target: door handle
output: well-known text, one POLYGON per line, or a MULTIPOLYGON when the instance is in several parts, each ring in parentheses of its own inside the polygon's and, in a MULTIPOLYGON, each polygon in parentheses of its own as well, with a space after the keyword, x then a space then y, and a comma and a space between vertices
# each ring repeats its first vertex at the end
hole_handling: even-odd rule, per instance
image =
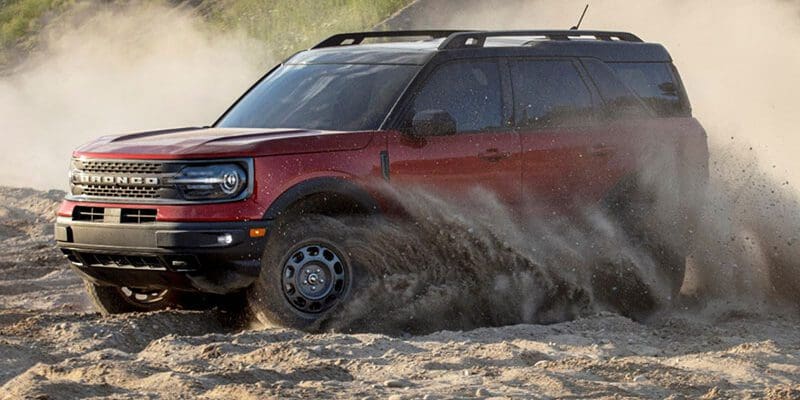
POLYGON ((497 162, 503 159, 510 157, 512 153, 506 152, 501 152, 496 148, 491 148, 484 151, 477 156, 481 159, 490 162, 497 162))
POLYGON ((598 157, 606 157, 610 156, 615 153, 615 148, 604 144, 598 144, 591 147, 588 152, 590 155, 598 157))

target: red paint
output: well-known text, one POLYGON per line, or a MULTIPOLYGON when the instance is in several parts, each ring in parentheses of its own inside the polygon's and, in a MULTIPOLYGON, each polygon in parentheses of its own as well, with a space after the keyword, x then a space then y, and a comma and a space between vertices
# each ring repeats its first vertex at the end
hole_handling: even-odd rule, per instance
POLYGON ((374 134, 370 132, 350 132, 273 129, 207 128, 187 128, 181 130, 148 132, 119 136, 106 136, 84 145, 75 150, 72 156, 89 158, 152 159, 187 159, 267 156, 272 155, 353 150, 367 146, 374 134))
POLYGON ((390 158, 391 182, 398 185, 419 187, 446 194, 462 194, 472 188, 482 188, 497 194, 499 198, 508 204, 515 205, 521 201, 521 171, 519 134, 510 130, 505 132, 487 133, 474 133, 413 139, 398 132, 393 132, 388 135, 388 150, 390 158))
MULTIPOLYGON (((704 131, 694 118, 664 118, 603 125, 592 128, 565 128, 466 134, 415 139, 397 132, 333 132, 290 130, 238 129, 192 129, 175 132, 138 134, 118 137, 105 137, 81 147, 73 154, 77 157, 122 159, 179 159, 253 157, 256 177, 253 196, 239 202, 199 205, 129 205, 138 208, 156 208, 158 221, 225 221, 261 219, 269 206, 283 193, 294 185, 315 177, 336 177, 353 181, 365 187, 382 179, 380 152, 388 150, 392 185, 426 187, 440 192, 465 194, 474 187, 489 189, 514 209, 530 212, 528 205, 539 205, 549 209, 563 209, 573 205, 600 201, 623 177, 636 170, 644 146, 656 142, 659 151, 672 152, 683 158, 680 165, 705 164, 708 157, 704 131)), ((70 216, 76 203, 65 200, 57 213, 62 216, 70 216)), ((93 206, 125 207, 117 203, 80 203, 93 206)))

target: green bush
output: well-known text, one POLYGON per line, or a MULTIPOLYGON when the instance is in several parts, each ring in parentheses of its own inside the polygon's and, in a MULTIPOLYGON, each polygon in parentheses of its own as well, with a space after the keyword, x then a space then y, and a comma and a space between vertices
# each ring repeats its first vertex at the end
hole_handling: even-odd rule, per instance
POLYGON ((48 12, 65 7, 69 2, 65 0, 0 0, 0 64, 7 63, 13 49, 29 50, 32 46, 30 38, 36 34, 41 28, 48 12))
MULTIPOLYGON (((196 7, 198 13, 207 19, 211 29, 234 30, 240 29, 267 44, 276 56, 285 57, 298 50, 309 46, 333 33, 345 31, 368 30, 410 2, 411 0, 202 0, 149 0, 160 1, 176 6, 196 7)), ((86 3, 94 0, 0 0, 0 68, 10 62, 13 54, 29 52, 36 44, 36 35, 51 17, 55 17, 77 3, 86 3)))
POLYGON ((309 46, 334 33, 349 31, 368 30, 412 1, 409 0, 289 0, 233 0, 225 2, 215 2, 209 9, 208 19, 223 29, 243 29, 252 36, 267 43, 275 54, 282 57, 309 46))

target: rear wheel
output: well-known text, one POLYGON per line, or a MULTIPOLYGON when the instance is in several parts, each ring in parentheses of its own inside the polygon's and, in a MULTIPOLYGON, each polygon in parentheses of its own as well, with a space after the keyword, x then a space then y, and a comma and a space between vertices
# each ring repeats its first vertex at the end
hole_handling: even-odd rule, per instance
POLYGON ((85 282, 87 293, 97 309, 104 315, 117 314, 133 312, 143 312, 160 310, 168 308, 197 308, 200 303, 196 294, 185 293, 167 289, 143 289, 126 287, 106 286, 97 285, 90 282, 85 282))
MULTIPOLYGON (((688 246, 680 231, 684 227, 676 226, 669 226, 657 217, 656 204, 656 196, 632 183, 623 190, 616 194, 616 200, 610 204, 610 211, 620 224, 631 244, 641 249, 650 256, 656 265, 656 276, 651 280, 665 286, 666 293, 669 297, 666 303, 655 298, 651 298, 640 304, 659 304, 666 305, 679 297, 684 280, 688 246)), ((653 290, 646 290, 652 296, 653 290)), ((675 210, 675 216, 679 215, 675 210)))
POLYGON ((354 281, 354 267, 348 254, 344 225, 332 218, 314 215, 286 219, 279 223, 269 239, 262 261, 261 275, 248 290, 248 303, 252 314, 262 323, 305 330, 319 330, 328 316, 349 297, 354 281))
POLYGON ((645 244, 648 251, 653 257, 658 267, 658 271, 663 275, 658 280, 666 283, 670 296, 669 302, 674 302, 680 295, 685 277, 686 263, 688 255, 686 249, 673 249, 667 246, 656 244, 645 244))

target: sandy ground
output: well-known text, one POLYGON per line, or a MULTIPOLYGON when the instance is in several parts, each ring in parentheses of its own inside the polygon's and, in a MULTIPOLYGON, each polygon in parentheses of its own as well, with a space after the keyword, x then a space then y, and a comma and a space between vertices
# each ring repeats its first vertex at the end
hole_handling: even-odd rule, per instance
POLYGON ((197 312, 175 311, 107 317, 94 313, 82 292, 82 284, 53 248, 49 222, 61 193, 0 188, 0 324, 0 398, 278 398, 758 398, 781 399, 800 398, 800 321, 795 317, 731 312, 702 316, 691 310, 660 315, 643 324, 606 312, 569 322, 547 325, 522 325, 457 332, 443 331, 424 336, 389 336, 377 334, 310 334, 282 329, 238 329, 222 324, 218 311, 197 312))

